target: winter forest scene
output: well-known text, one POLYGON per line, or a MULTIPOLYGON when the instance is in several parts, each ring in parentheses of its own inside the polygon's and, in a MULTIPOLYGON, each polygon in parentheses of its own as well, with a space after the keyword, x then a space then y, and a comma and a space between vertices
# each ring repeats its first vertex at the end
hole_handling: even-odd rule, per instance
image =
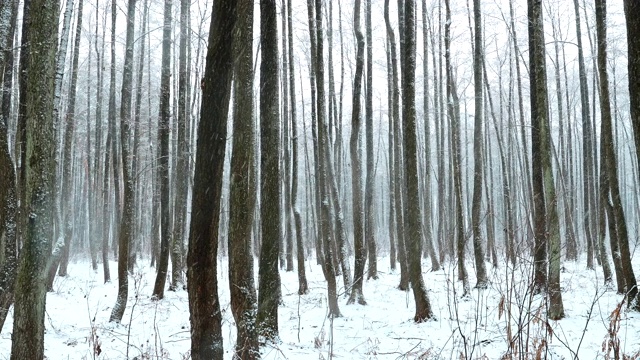
POLYGON ((0 360, 99 360, 412 359, 435 360, 640 359, 640 294, 638 287, 640 232, 640 0, 565 0, 0 0, 0 360))

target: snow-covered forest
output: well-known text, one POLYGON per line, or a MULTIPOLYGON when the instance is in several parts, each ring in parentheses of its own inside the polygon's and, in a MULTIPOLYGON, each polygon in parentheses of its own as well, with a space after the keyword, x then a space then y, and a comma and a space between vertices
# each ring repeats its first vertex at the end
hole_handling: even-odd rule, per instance
POLYGON ((640 2, 514 0, 0 0, 0 359, 640 359, 640 299, 635 274, 640 264, 635 252, 640 242, 640 2))

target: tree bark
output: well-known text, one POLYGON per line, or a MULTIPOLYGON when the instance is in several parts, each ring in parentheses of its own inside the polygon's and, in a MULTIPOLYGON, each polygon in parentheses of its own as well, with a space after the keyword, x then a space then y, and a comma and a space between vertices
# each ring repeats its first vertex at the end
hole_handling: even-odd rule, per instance
POLYGON ((302 233, 302 221, 300 211, 297 205, 298 193, 298 139, 296 111, 296 100, 293 43, 292 10, 292 0, 288 0, 287 7, 288 41, 289 73, 290 104, 292 131, 292 170, 291 205, 294 215, 294 224, 293 229, 296 235, 297 261, 297 267, 299 287, 298 294, 301 295, 308 293, 308 287, 305 270, 305 257, 302 233))
MULTIPOLYGON (((405 19, 403 29, 404 35, 402 47, 403 58, 402 77, 403 99, 403 155, 406 172, 405 181, 407 189, 407 199, 419 199, 419 183, 417 171, 417 141, 415 95, 416 40, 415 31, 415 0, 404 0, 405 19)), ((409 271, 416 309, 414 321, 421 322, 428 320, 433 317, 433 314, 422 275, 421 265, 422 247, 422 233, 420 207, 416 206, 410 207, 407 201, 404 205, 407 224, 405 229, 407 244, 407 254, 409 266, 409 271)))
POLYGON ((192 202, 192 213, 187 261, 187 272, 191 333, 191 356, 193 360, 223 360, 223 341, 221 323, 222 319, 218 294, 217 269, 218 231, 221 200, 224 157, 226 144, 228 107, 233 66, 232 42, 234 38, 233 32, 237 17, 237 2, 233 0, 221 0, 214 2, 209 37, 206 66, 204 71, 200 119, 198 134, 192 202))
POLYGON ((126 307, 128 295, 128 271, 129 249, 132 240, 132 227, 135 207, 134 200, 134 181, 130 164, 130 139, 133 66, 133 56, 135 25, 135 0, 128 0, 126 42, 121 96, 120 123, 121 146, 124 189, 124 205, 118 238, 118 295, 110 317, 110 322, 121 322, 126 307))
POLYGON ((25 2, 24 14, 28 14, 23 31, 23 38, 30 44, 28 53, 23 59, 27 61, 23 87, 27 89, 25 98, 26 142, 27 161, 21 165, 27 168, 26 175, 25 203, 23 239, 16 284, 11 354, 10 359, 15 360, 27 359, 40 360, 44 359, 44 343, 46 290, 44 279, 44 271, 51 248, 51 239, 53 230, 54 198, 53 200, 55 139, 53 110, 54 106, 54 88, 55 52, 57 47, 58 11, 58 0, 34 0, 25 2))
POLYGON ((259 285, 257 323, 260 334, 267 339, 275 339, 278 335, 278 305, 280 301, 280 278, 278 267, 279 244, 282 236, 280 216, 281 212, 281 196, 279 178, 280 172, 279 151, 279 130, 280 126, 279 107, 278 61, 278 37, 276 7, 275 0, 260 0, 261 26, 260 105, 260 125, 261 147, 260 157, 261 177, 261 199, 260 203, 261 231, 262 240, 259 264, 259 285))
POLYGON ((482 35, 481 13, 480 0, 473 0, 474 26, 474 55, 473 60, 475 112, 474 121, 474 138, 473 142, 474 156, 474 174, 472 204, 472 224, 474 253, 476 266, 476 275, 477 279, 476 288, 483 289, 487 287, 488 283, 486 268, 484 261, 484 254, 481 225, 481 213, 483 178, 483 161, 484 155, 483 142, 484 104, 482 84, 483 86, 483 61, 484 53, 482 35))
POLYGON ((72 184, 73 180, 72 171, 73 162, 72 155, 73 144, 75 135, 75 108, 78 72, 79 50, 82 31, 83 0, 79 0, 78 7, 78 13, 72 59, 72 69, 70 89, 68 106, 65 118, 65 123, 66 127, 64 136, 65 138, 64 147, 63 164, 64 168, 62 197, 63 215, 64 237, 64 247, 58 271, 58 276, 66 276, 69 259, 71 245, 74 234, 73 212, 74 204, 72 189, 72 184))
POLYGON ((170 94, 171 90, 170 86, 171 44, 172 0, 164 0, 164 14, 162 56, 160 94, 159 134, 160 152, 158 171, 158 175, 160 180, 161 222, 161 230, 160 257, 158 261, 157 271, 157 275, 152 296, 160 301, 164 296, 164 289, 167 276, 170 247, 172 235, 171 226, 172 211, 170 207, 170 187, 169 164, 169 138, 171 129, 170 112, 170 94))
POLYGON ((231 158, 230 211, 228 240, 229 262, 229 283, 231 299, 231 306, 237 329, 237 336, 234 359, 259 359, 258 334, 256 327, 257 300, 254 282, 253 265, 253 257, 251 251, 251 227, 253 220, 252 204, 249 200, 251 192, 249 180, 251 176, 254 144, 253 133, 253 62, 252 53, 253 31, 253 0, 237 1, 238 18, 234 42, 234 58, 236 62, 235 68, 234 93, 233 148, 231 158))
MULTIPOLYGON (((364 240, 364 226, 362 192, 362 173, 361 156, 359 148, 359 141, 361 129, 361 95, 363 78, 364 56, 364 38, 360 27, 361 5, 361 0, 356 0, 354 4, 354 27, 356 38, 357 47, 356 54, 356 66, 353 86, 352 109, 352 122, 350 140, 350 150, 352 177, 352 199, 354 235, 354 248, 355 254, 353 284, 348 304, 357 302, 362 305, 367 305, 362 290, 363 285, 364 269, 367 255, 364 240)), ((388 0, 385 0, 385 9, 388 9, 388 0)))

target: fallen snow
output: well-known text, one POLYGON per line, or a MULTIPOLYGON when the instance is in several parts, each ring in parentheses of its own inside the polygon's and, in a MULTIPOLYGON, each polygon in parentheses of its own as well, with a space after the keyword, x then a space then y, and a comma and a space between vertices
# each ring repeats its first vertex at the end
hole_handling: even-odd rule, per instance
MULTIPOLYGON (((526 288, 530 271, 526 264, 513 269, 501 262, 501 268, 491 271, 491 283, 486 290, 472 290, 471 299, 460 299, 461 287, 453 264, 447 263, 444 270, 429 273, 430 266, 425 264, 423 273, 436 320, 418 324, 412 321, 414 309, 412 292, 398 291, 399 273, 389 271, 388 258, 379 258, 379 280, 364 282, 364 293, 368 306, 347 305, 343 288, 340 306, 343 317, 331 321, 327 316, 326 287, 320 267, 311 259, 306 263, 310 294, 297 296, 297 273, 281 271, 283 302, 279 309, 280 342, 262 347, 263 359, 328 359, 331 350, 335 359, 482 359, 498 359, 508 351, 506 323, 508 304, 511 297, 512 332, 518 343, 533 353, 544 339, 549 344, 546 359, 589 359, 604 358, 603 344, 608 338, 609 317, 623 297, 603 285, 601 271, 585 270, 585 261, 565 263, 561 276, 566 319, 544 323, 544 297, 528 298, 526 288), (524 326, 520 336, 516 336, 518 317, 524 326)), ((186 290, 165 292, 165 299, 157 301, 150 300, 156 271, 152 268, 140 267, 130 279, 129 299, 122 323, 117 325, 107 322, 117 294, 117 280, 103 285, 101 271, 93 273, 87 260, 70 264, 68 277, 55 279, 54 291, 47 296, 45 352, 48 359, 124 359, 137 359, 187 359, 190 347, 188 302, 186 290), (94 338, 99 345, 100 355, 94 357, 94 338)), ((221 258, 218 275, 223 317, 225 359, 231 359, 235 335, 234 321, 229 306, 227 260, 221 258)), ((619 335, 621 352, 631 355, 640 350, 640 313, 622 311, 619 335)), ((0 337, 0 359, 9 359, 13 319, 10 313, 0 337)), ((473 268, 469 263, 470 284, 474 285, 473 268)), ((111 263, 112 274, 116 273, 117 263, 111 263)))

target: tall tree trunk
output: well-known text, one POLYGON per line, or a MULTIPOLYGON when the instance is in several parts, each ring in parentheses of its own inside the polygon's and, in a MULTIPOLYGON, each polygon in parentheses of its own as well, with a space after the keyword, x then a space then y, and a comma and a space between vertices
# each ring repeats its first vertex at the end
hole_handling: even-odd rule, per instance
POLYGON ((374 225, 375 217, 373 206, 373 198, 375 190, 374 178, 373 119, 373 106, 372 102, 373 96, 373 73, 373 53, 371 17, 371 0, 365 0, 365 20, 367 48, 367 71, 365 104, 366 140, 366 172, 365 197, 365 238, 367 246, 368 260, 367 279, 377 279, 377 256, 374 225))
MULTIPOLYGON (((109 193, 109 152, 110 148, 107 141, 103 152, 102 128, 103 124, 102 112, 103 102, 104 63, 105 31, 106 26, 102 26, 102 48, 98 49, 98 11, 96 11, 96 36, 94 45, 97 61, 97 73, 96 106, 96 146, 95 167, 97 170, 95 176, 96 189, 102 189, 102 204, 99 204, 97 200, 95 206, 97 216, 96 218, 97 222, 96 224, 98 239, 101 239, 101 255, 103 266, 103 278, 105 283, 110 281, 110 274, 108 254, 109 225, 110 223, 108 215, 109 193), (99 186, 101 180, 104 186, 99 186), (102 211, 99 210, 102 205, 102 211)), ((107 127, 107 132, 109 135, 109 130, 107 127)))
POLYGON ((425 188, 424 195, 424 206, 423 225, 425 233, 425 244, 429 250, 432 271, 437 271, 441 269, 441 264, 435 251, 432 227, 433 222, 432 217, 431 172, 431 129, 429 109, 429 67, 428 46, 429 30, 427 16, 427 9, 426 0, 422 0, 423 59, 423 114, 425 126, 425 132, 424 136, 425 140, 425 160, 424 183, 425 188))
POLYGON ((532 133, 537 137, 539 154, 535 155, 532 145, 532 154, 539 157, 539 163, 533 158, 534 168, 533 176, 534 184, 534 196, 537 205, 535 213, 536 225, 536 233, 535 282, 536 290, 542 290, 548 285, 549 306, 548 317, 554 320, 558 320, 564 317, 564 312, 560 284, 560 265, 561 261, 559 217, 557 211, 557 203, 551 158, 552 146, 549 118, 544 36, 541 0, 528 0, 529 36, 531 105, 532 133), (547 279, 539 273, 546 270, 548 260, 548 283, 540 282, 547 279), (548 259, 545 257, 548 245, 548 259), (544 253, 544 257, 539 256, 544 253))
POLYGON ((135 24, 135 0, 129 0, 128 4, 125 52, 121 98, 120 121, 123 177, 124 187, 124 207, 118 237, 118 295, 110 317, 110 322, 121 322, 126 307, 128 295, 128 272, 129 246, 132 241, 132 228, 134 213, 134 196, 135 186, 132 171, 130 167, 130 138, 133 65, 133 59, 135 24))
MULTIPOLYGON (((329 317, 341 317, 337 299, 336 268, 333 263, 335 256, 330 238, 332 232, 330 218, 332 220, 330 204, 331 197, 330 186, 331 176, 330 172, 329 143, 326 118, 324 78, 324 62, 322 12, 322 0, 308 0, 308 9, 315 40, 315 48, 312 43, 312 62, 314 66, 313 70, 317 94, 316 98, 318 149, 316 172, 319 179, 318 184, 318 199, 321 205, 321 236, 324 253, 323 271, 327 284, 329 311, 329 317)), ((339 201, 336 196, 335 201, 339 201)))
POLYGON ((25 218, 22 234, 23 240, 16 284, 11 354, 10 360, 28 359, 39 360, 44 359, 45 302, 46 292, 43 273, 51 250, 50 241, 53 231, 53 219, 50 215, 54 210, 54 200, 52 195, 54 186, 54 170, 55 137, 53 111, 54 103, 54 70, 58 23, 58 0, 35 0, 25 2, 24 14, 29 14, 23 20, 27 23, 23 28, 23 39, 29 43, 29 50, 23 59, 28 62, 22 85, 26 90, 26 136, 27 162, 21 165, 29 169, 26 172, 25 207, 27 211, 22 214, 25 218))
POLYGON ((11 151, 9 144, 8 120, 10 111, 11 92, 7 93, 7 88, 12 89, 13 51, 8 50, 12 46, 18 7, 18 0, 0 4, 0 49, 7 47, 7 51, 0 51, 0 69, 5 65, 4 91, 0 116, 0 168, 7 169, 0 174, 0 240, 0 247, 4 249, 0 262, 0 331, 1 331, 11 306, 14 300, 14 288, 16 279, 18 262, 17 255, 16 218, 18 214, 18 203, 14 163, 11 157, 11 151), (10 97, 5 100, 5 96, 10 97))
POLYGON ((70 89, 68 106, 65 118, 65 125, 66 127, 64 135, 65 139, 64 146, 63 164, 64 168, 62 198, 63 216, 64 236, 64 247, 60 261, 60 265, 58 272, 58 276, 66 276, 69 259, 71 244, 74 234, 73 212, 74 204, 72 189, 72 165, 73 167, 72 152, 73 144, 75 136, 75 110, 80 42, 82 31, 83 0, 79 0, 78 7, 78 14, 76 26, 75 39, 72 61, 72 69, 70 89))
POLYGON ((455 235, 457 250, 458 279, 463 282, 463 292, 462 297, 466 297, 470 290, 468 280, 468 276, 465 264, 465 251, 466 239, 464 226, 462 186, 461 163, 461 148, 459 116, 459 102, 451 63, 450 46, 450 34, 451 16, 450 1, 445 1, 446 12, 445 35, 445 61, 446 75, 447 97, 447 106, 451 132, 450 141, 451 141, 453 186, 455 209, 455 222, 456 226, 455 235))
MULTIPOLYGON (((362 290, 363 285, 364 269, 367 255, 364 240, 364 226, 362 194, 362 169, 360 152, 359 147, 359 141, 361 129, 361 96, 364 61, 364 38, 360 27, 361 5, 361 0, 356 0, 354 4, 354 27, 357 45, 356 60, 356 66, 353 86, 352 109, 352 122, 350 140, 350 151, 352 174, 352 199, 354 235, 354 244, 355 256, 353 284, 348 304, 352 304, 356 301, 362 305, 367 305, 362 290)), ((385 9, 388 9, 388 0, 385 0, 385 9)))
POLYGON ((281 252, 285 257, 285 262, 281 262, 281 267, 285 266, 288 272, 293 271, 293 237, 294 219, 292 215, 291 196, 291 144, 292 139, 290 129, 292 125, 290 118, 289 105, 290 98, 289 81, 289 57, 287 18, 287 7, 286 0, 281 0, 282 55, 281 80, 282 94, 281 98, 282 108, 282 123, 283 123, 281 140, 282 172, 281 170, 282 183, 284 187, 282 195, 284 204, 283 213, 284 237, 283 235, 284 246, 281 252))
MULTIPOLYGON (((392 72, 392 90, 393 108, 391 109, 393 128, 393 138, 394 156, 393 160, 395 172, 394 193, 395 223, 397 227, 397 251, 401 272, 400 282, 398 288, 403 291, 409 290, 409 274, 406 249, 405 246, 405 225, 404 221, 405 217, 403 204, 404 174, 402 164, 402 152, 400 108, 400 93, 398 85, 399 80, 398 69, 398 62, 396 48, 395 33, 391 26, 388 8, 388 1, 385 0, 385 21, 387 32, 387 38, 389 43, 392 72)), ((402 29, 402 22, 400 22, 400 29, 402 29)), ((403 9, 400 5, 398 9, 403 9)))
POLYGON ((531 95, 530 99, 531 105, 531 149, 533 205, 534 233, 534 292, 538 293, 544 291, 547 286, 547 254, 546 203, 544 194, 543 153, 543 144, 544 128, 541 128, 547 114, 546 103, 546 70, 543 65, 544 57, 544 43, 541 44, 540 33, 539 29, 542 25, 541 18, 541 0, 528 0, 528 18, 530 78, 531 95))
POLYGON ((238 20, 236 35, 234 42, 234 57, 236 62, 234 86, 234 96, 233 145, 231 159, 230 211, 228 240, 229 262, 229 283, 231 299, 231 307, 238 332, 234 357, 238 359, 259 359, 258 336, 256 325, 257 298, 254 284, 253 261, 251 250, 251 227, 253 220, 253 203, 249 201, 251 190, 249 180, 251 176, 254 144, 253 133, 253 60, 252 56, 253 28, 253 0, 238 1, 238 20))
POLYGON ((175 209, 173 235, 171 247, 172 275, 170 290, 177 290, 179 286, 183 284, 184 244, 185 224, 187 213, 187 205, 189 174, 188 164, 189 158, 189 152, 187 136, 188 128, 188 120, 187 103, 189 78, 187 60, 187 48, 190 37, 190 31, 188 27, 188 19, 190 15, 190 1, 180 0, 180 25, 178 99, 177 130, 177 147, 175 202, 175 209))
MULTIPOLYGON (((534 204, 533 193, 531 180, 531 173, 532 169, 529 163, 529 154, 526 137, 526 130, 524 106, 524 100, 522 88, 522 80, 520 64, 520 59, 521 53, 518 44, 518 39, 515 24, 515 18, 512 0, 509 0, 511 40, 513 44, 515 64, 518 96, 518 111, 520 127, 520 133, 523 151, 522 157, 524 165, 525 179, 523 184, 526 201, 525 209, 529 210, 533 208, 534 204)), ((533 236, 533 230, 529 220, 527 222, 527 234, 526 238, 529 245, 533 236)))
MULTIPOLYGON (((621 201, 620 191, 617 179, 617 173, 613 143, 608 143, 610 185, 620 244, 621 259, 626 285, 629 306, 636 310, 640 310, 639 294, 634 273, 632 267, 626 221, 621 201)), ((640 94, 638 87, 638 80, 632 77, 640 73, 640 67, 638 63, 640 46, 638 46, 637 33, 632 30, 640 28, 640 21, 635 16, 640 13, 640 6, 625 0, 624 5, 627 22, 628 44, 629 57, 628 61, 630 102, 631 106, 631 116, 638 159, 640 160, 640 135, 639 106, 640 94)), ((608 90, 603 87, 603 83, 608 80, 606 69, 606 0, 597 0, 596 12, 602 16, 597 16, 599 33, 599 44, 601 53, 599 52, 599 63, 601 91, 601 107, 604 100, 608 99, 608 90)), ((611 110, 606 108, 602 111, 609 110, 609 118, 611 110)))
POLYGON ((589 104, 589 97, 586 70, 583 53, 581 25, 578 0, 574 0, 576 28, 577 38, 580 88, 581 108, 581 116, 583 140, 583 208, 583 224, 587 245, 587 268, 593 269, 593 260, 594 254, 593 244, 592 223, 595 221, 593 215, 596 210, 594 202, 594 177, 593 160, 591 157, 593 153, 592 134, 589 104))
MULTIPOLYGON (((415 6, 415 0, 404 0, 404 25, 402 29, 404 36, 401 43, 403 63, 402 70, 403 108, 403 155, 406 173, 405 180, 407 191, 407 199, 419 200, 419 183, 417 171, 417 141, 415 91, 416 43, 415 25, 416 19, 415 6)), ((409 266, 409 271, 416 309, 413 321, 422 322, 430 319, 433 315, 421 271, 422 237, 421 215, 419 206, 410 207, 407 200, 404 205, 407 223, 405 230, 405 237, 407 241, 407 254, 409 266)))
POLYGON ((280 218, 281 210, 281 197, 279 178, 280 174, 279 151, 279 135, 280 121, 279 112, 278 57, 278 37, 276 7, 275 0, 265 0, 260 2, 261 24, 261 36, 260 95, 260 125, 261 147, 260 157, 261 179, 261 199, 260 203, 261 233, 262 240, 259 264, 259 283, 257 323, 261 335, 268 339, 275 339, 278 335, 278 306, 280 299, 280 278, 278 267, 279 244, 282 235, 280 218))
POLYGON ((481 13, 480 0, 473 0, 474 26, 474 58, 473 63, 474 71, 474 96, 475 100, 474 133, 473 147, 474 151, 474 174, 472 208, 472 224, 474 253, 476 266, 477 288, 482 289, 486 288, 488 283, 486 268, 484 261, 484 251, 482 241, 481 218, 482 193, 483 181, 483 159, 484 155, 483 142, 483 132, 484 112, 483 105, 484 105, 482 84, 483 80, 483 61, 484 53, 482 35, 481 13))
POLYGON ((160 153, 158 170, 160 182, 161 212, 161 232, 160 255, 157 268, 157 275, 153 291, 153 297, 159 300, 164 297, 164 289, 167 276, 169 255, 172 234, 171 227, 171 223, 172 211, 170 207, 170 188, 169 165, 169 138, 171 129, 170 118, 170 95, 171 89, 170 85, 171 45, 172 0, 164 0, 164 14, 161 79, 160 89, 159 132, 160 153))
POLYGON ((206 66, 204 71, 201 107, 195 163, 195 169, 192 202, 192 210, 187 261, 187 275, 191 331, 191 356, 193 360, 223 360, 222 318, 218 294, 217 267, 218 233, 224 159, 226 145, 228 108, 233 67, 233 54, 232 50, 233 32, 237 17, 237 2, 233 0, 214 1, 209 37, 206 66))
POLYGON ((296 235, 297 259, 297 267, 299 287, 298 294, 301 295, 308 293, 308 287, 305 270, 305 257, 302 230, 302 221, 300 211, 297 205, 299 176, 298 171, 298 136, 296 112, 295 81, 293 45, 292 8, 292 0, 288 0, 287 7, 288 53, 290 102, 292 138, 292 167, 291 206, 294 216, 294 224, 293 229, 296 235))

